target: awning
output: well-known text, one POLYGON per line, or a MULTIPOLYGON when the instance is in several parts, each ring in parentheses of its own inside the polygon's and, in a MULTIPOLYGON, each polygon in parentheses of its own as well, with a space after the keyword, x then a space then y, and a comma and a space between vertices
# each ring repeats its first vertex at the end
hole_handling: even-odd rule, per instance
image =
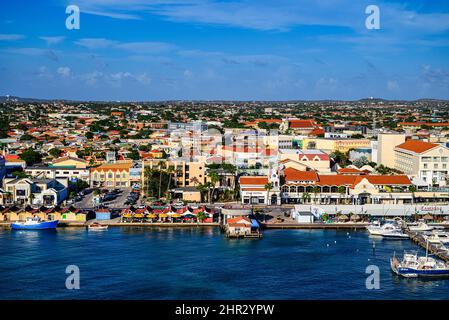
POLYGON ((251 220, 251 228, 260 228, 260 226, 258 222, 256 221, 258 220, 252 219, 251 220))

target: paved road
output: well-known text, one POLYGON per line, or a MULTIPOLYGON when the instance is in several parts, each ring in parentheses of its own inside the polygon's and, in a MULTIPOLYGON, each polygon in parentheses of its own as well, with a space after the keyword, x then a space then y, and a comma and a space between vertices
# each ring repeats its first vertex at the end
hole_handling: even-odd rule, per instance
MULTIPOLYGON (((122 188, 124 189, 120 189, 120 192, 116 198, 110 201, 108 201, 101 203, 111 208, 121 208, 126 207, 123 203, 127 200, 127 196, 131 193, 131 188, 122 188)), ((81 201, 75 203, 75 206, 79 208, 92 208, 94 205, 92 201, 93 197, 93 191, 86 195, 85 195, 81 201)), ((141 203, 138 200, 137 204, 141 203)))

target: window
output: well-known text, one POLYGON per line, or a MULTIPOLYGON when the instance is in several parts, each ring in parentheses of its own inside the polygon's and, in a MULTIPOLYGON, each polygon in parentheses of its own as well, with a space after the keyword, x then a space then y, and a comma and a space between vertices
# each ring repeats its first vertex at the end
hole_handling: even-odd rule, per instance
POLYGON ((112 173, 108 173, 108 179, 112 179, 113 178, 113 174, 112 173))

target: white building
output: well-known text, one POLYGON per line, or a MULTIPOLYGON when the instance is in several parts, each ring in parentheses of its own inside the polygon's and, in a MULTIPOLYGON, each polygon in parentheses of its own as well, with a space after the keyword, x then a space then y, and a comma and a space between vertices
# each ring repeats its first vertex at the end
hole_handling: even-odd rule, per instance
POLYGON ((449 166, 449 148, 439 144, 432 143, 416 140, 408 140, 394 148, 395 158, 395 169, 399 170, 412 177, 417 178, 429 186, 437 185, 438 186, 446 186, 447 182, 449 166))

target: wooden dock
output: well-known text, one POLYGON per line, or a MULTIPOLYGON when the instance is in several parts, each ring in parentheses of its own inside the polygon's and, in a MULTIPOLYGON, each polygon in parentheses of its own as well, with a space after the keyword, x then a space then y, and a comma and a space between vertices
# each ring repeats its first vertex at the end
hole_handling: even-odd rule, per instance
POLYGON ((264 229, 338 229, 348 229, 355 230, 364 229, 370 224, 366 223, 334 223, 330 224, 322 223, 301 223, 303 224, 297 223, 261 223, 261 227, 264 229))
MULTIPOLYGON (((437 257, 446 262, 449 262, 449 252, 445 250, 441 250, 441 248, 437 245, 429 243, 428 246, 428 253, 437 257)), ((412 232, 408 230, 404 231, 409 235, 411 240, 420 246, 425 249, 427 248, 427 242, 424 238, 423 235, 418 232, 412 232)))
POLYGON ((257 239, 262 238, 263 236, 261 232, 243 233, 239 234, 226 232, 226 237, 229 238, 239 238, 252 239, 250 238, 257 239))

